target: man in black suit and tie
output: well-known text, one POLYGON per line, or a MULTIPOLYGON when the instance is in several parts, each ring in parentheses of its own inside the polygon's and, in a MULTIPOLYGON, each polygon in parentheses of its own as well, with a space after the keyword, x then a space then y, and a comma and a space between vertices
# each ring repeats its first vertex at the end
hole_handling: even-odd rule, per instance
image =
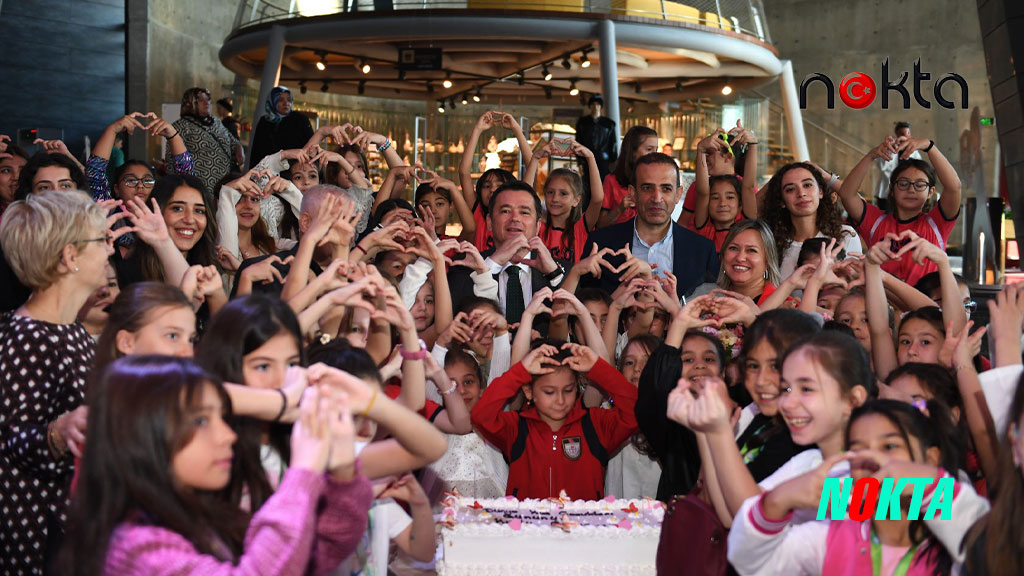
MULTIPOLYGON (((590 232, 584 254, 590 254, 594 244, 600 249, 609 248, 617 252, 628 245, 633 256, 653 265, 655 274, 670 272, 677 277, 677 295, 681 298, 690 294, 698 286, 706 282, 715 282, 719 273, 719 258, 712 241, 680 226, 672 221, 671 214, 682 193, 682 189, 678 184, 678 166, 672 158, 660 153, 652 153, 641 157, 636 161, 635 180, 629 187, 629 194, 635 201, 637 216, 632 220, 590 232)), ((594 282, 610 293, 618 286, 621 273, 606 272, 594 282)), ((618 268, 625 260, 623 254, 608 257, 610 264, 618 268)))
MULTIPOLYGON (((486 265, 499 284, 499 304, 509 324, 518 323, 534 292, 546 286, 556 290, 564 278, 565 271, 554 259, 538 235, 542 203, 533 188, 523 181, 512 181, 503 185, 492 194, 487 221, 494 239, 495 250, 483 253, 486 265)), ((453 269, 450 278, 453 300, 457 305, 463 298, 472 294, 472 284, 465 268, 453 269)))

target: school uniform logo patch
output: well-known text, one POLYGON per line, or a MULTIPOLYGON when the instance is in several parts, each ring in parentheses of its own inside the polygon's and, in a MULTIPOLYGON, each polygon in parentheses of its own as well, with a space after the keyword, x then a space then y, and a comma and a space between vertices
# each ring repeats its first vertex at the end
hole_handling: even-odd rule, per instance
POLYGON ((581 444, 581 437, 567 437, 562 439, 562 444, 563 454, 569 459, 575 461, 579 459, 582 453, 581 444))

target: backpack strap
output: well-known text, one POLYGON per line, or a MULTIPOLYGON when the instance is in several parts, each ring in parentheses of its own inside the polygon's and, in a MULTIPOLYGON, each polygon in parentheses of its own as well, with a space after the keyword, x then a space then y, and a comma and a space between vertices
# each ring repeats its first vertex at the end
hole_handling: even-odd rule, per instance
POLYGON ((510 464, 521 457, 525 451, 529 431, 527 421, 520 416, 518 420, 518 428, 516 438, 512 445, 509 456, 506 458, 506 462, 510 464))
POLYGON ((588 410, 581 420, 583 434, 589 450, 594 457, 601 463, 602 467, 607 467, 609 456, 607 451, 601 442, 588 410))

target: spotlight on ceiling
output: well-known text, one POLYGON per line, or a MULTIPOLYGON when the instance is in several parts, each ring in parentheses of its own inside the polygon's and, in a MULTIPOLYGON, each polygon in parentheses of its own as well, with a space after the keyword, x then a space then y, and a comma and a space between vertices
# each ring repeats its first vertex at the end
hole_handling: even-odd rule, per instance
POLYGON ((321 92, 328 92, 329 88, 329 83, 326 81, 324 81, 321 87, 321 92))
POLYGON ((360 62, 359 68, 363 74, 368 74, 371 70, 371 66, 364 57, 360 62))
POLYGON ((468 93, 463 93, 461 100, 461 104, 463 105, 467 105, 468 103, 468 93))
POLYGON ((439 113, 444 114, 446 110, 445 109, 444 102, 443 100, 439 100, 437 109, 439 113))
POLYGON ((451 88, 453 84, 451 78, 451 72, 447 73, 445 78, 442 84, 445 89, 451 88))
POLYGON ((326 53, 322 52, 317 52, 317 60, 315 66, 320 71, 325 71, 326 67, 326 53))
POLYGON ((571 63, 567 55, 566 57, 564 57, 561 63, 562 67, 567 70, 571 69, 571 63))
POLYGON ((586 51, 583 51, 580 58, 582 68, 586 68, 590 67, 591 63, 589 59, 586 51))
POLYGON ((572 81, 571 81, 569 93, 571 96, 575 96, 579 94, 580 92, 576 85, 575 80, 574 80, 572 81))
POLYGON ((553 77, 553 75, 550 70, 548 65, 544 64, 542 68, 543 75, 543 79, 546 81, 550 81, 553 77))
POLYGON ((733 90, 731 86, 728 83, 723 86, 722 90, 722 94, 727 96, 731 94, 733 90))
POLYGON ((478 86, 476 92, 473 96, 473 101, 478 103, 482 100, 481 88, 479 87, 478 86))

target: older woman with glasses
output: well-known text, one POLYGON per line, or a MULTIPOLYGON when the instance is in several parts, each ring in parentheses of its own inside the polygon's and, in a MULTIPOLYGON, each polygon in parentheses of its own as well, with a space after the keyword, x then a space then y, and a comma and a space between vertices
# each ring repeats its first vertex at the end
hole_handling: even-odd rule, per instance
POLYGON ((21 282, 32 290, 30 298, 17 310, 0 315, 0 510, 0 574, 43 574, 48 550, 54 550, 62 533, 74 464, 72 453, 78 453, 86 431, 85 384, 94 354, 93 340, 77 320, 78 312, 93 292, 107 283, 106 266, 116 235, 109 230, 106 210, 81 191, 50 190, 10 204, 0 225, 0 243, 4 246, 6 260, 21 282))

